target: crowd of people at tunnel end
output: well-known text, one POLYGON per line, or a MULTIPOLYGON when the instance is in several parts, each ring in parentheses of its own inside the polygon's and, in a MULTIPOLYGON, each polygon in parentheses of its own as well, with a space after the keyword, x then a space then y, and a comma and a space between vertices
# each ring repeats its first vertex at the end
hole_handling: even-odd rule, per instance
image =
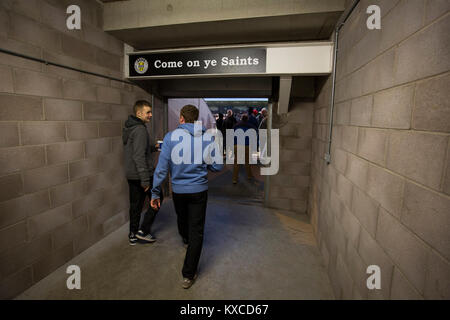
MULTIPOLYGON (((231 129, 235 131, 241 129, 244 133, 248 130, 254 130, 257 134, 260 129, 267 129, 267 119, 268 113, 266 108, 262 108, 260 112, 256 109, 249 108, 248 112, 243 112, 235 116, 232 109, 228 109, 225 118, 222 113, 219 113, 216 122, 216 126, 219 131, 221 131, 223 138, 223 145, 227 146, 226 140, 227 136, 226 131, 231 129)), ((244 142, 241 142, 234 136, 234 148, 233 152, 224 148, 225 155, 230 154, 236 155, 241 153, 244 154, 244 164, 247 177, 250 181, 254 179, 252 170, 251 159, 252 155, 258 150, 253 149, 247 136, 244 142)), ((233 185, 238 183, 240 164, 237 157, 235 155, 234 160, 232 181, 233 185)))

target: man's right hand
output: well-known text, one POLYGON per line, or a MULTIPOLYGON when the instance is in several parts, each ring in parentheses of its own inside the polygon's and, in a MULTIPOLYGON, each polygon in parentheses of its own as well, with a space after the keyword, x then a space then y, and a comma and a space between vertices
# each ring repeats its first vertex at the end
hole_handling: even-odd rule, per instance
POLYGON ((157 199, 152 199, 150 203, 151 207, 155 210, 159 210, 160 206, 160 200, 159 198, 157 199))

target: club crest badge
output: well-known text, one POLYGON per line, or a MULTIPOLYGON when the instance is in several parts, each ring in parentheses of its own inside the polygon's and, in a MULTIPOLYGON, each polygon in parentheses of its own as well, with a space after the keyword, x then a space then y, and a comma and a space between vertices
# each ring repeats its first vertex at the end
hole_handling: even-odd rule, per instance
POLYGON ((135 69, 136 72, 140 74, 144 74, 148 69, 148 63, 146 59, 141 57, 136 60, 134 65, 135 69))

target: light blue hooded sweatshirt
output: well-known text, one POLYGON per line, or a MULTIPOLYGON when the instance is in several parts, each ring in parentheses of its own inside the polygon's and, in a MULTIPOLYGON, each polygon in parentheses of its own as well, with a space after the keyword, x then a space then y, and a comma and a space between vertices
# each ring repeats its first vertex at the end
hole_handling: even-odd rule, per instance
POLYGON ((174 193, 195 193, 202 192, 208 189, 207 169, 214 172, 222 170, 223 166, 223 159, 221 153, 216 158, 217 162, 212 161, 218 149, 214 149, 215 144, 210 134, 206 133, 204 127, 191 123, 179 124, 177 129, 168 133, 164 138, 157 166, 153 176, 152 199, 160 198, 159 188, 170 171, 171 177, 172 189, 174 193))

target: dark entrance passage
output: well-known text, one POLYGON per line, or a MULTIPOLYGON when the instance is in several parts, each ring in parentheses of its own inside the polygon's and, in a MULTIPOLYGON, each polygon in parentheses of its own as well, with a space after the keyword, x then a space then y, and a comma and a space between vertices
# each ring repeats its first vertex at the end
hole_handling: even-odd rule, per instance
MULTIPOLYGON (((199 119, 207 129, 217 128, 216 122, 221 113, 226 120, 228 110, 232 110, 232 115, 238 123, 243 115, 254 111, 255 115, 259 116, 263 108, 268 109, 268 99, 264 98, 181 98, 177 99, 168 99, 168 126, 169 130, 175 129, 178 121, 179 111, 184 104, 191 104, 195 105, 199 108, 200 114, 199 119)), ((263 205, 264 199, 264 183, 265 177, 260 175, 260 164, 254 164, 250 165, 253 177, 250 181, 247 177, 244 165, 240 165, 238 171, 238 182, 233 184, 233 164, 225 164, 224 169, 220 172, 216 173, 208 172, 209 188, 208 197, 223 201, 254 205, 263 205)), ((257 153, 255 151, 251 156, 257 160, 257 153)))
POLYGON ((250 181, 246 179, 246 173, 243 166, 240 167, 239 172, 239 181, 236 185, 232 183, 233 165, 226 165, 221 173, 209 173, 208 177, 209 181, 209 196, 225 201, 234 201, 238 203, 253 205, 262 205, 264 198, 264 177, 259 174, 259 166, 255 164, 253 169, 254 179, 250 181))

